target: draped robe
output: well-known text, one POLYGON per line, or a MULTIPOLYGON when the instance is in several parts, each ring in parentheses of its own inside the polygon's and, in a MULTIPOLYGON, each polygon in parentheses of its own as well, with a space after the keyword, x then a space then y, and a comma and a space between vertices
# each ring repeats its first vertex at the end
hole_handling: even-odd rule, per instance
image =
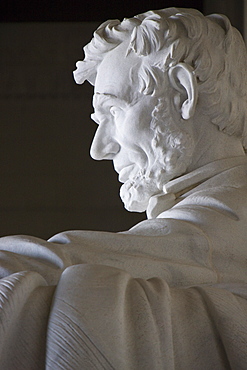
POLYGON ((0 369, 114 369, 118 370, 127 369, 247 369, 247 162, 245 157, 234 157, 212 163, 172 181, 166 185, 166 193, 151 199, 148 220, 143 221, 127 231, 119 233, 84 231, 70 231, 57 234, 47 241, 29 236, 9 236, 0 239, 0 369))

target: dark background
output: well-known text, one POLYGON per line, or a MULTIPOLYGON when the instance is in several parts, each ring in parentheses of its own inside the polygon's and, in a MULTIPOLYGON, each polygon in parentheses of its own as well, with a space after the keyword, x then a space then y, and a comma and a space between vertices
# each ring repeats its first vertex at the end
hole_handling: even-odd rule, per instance
POLYGON ((209 1, 117 1, 22 1, 0 0, 0 47, 1 51, 0 66, 0 175, 0 235, 17 234, 29 234, 46 238, 60 231, 71 229, 89 229, 113 231, 124 230, 145 218, 145 214, 130 213, 124 210, 122 203, 118 196, 119 186, 117 174, 113 171, 111 161, 96 162, 89 157, 89 148, 96 126, 90 121, 92 88, 87 82, 81 87, 74 83, 72 75, 76 60, 83 59, 82 46, 90 41, 92 33, 101 22, 108 19, 129 17, 151 9, 158 9, 171 6, 196 8, 206 14, 215 12, 227 14, 234 25, 243 31, 243 1, 209 1))
POLYGON ((51 0, 35 1, 21 0, 1 0, 1 20, 6 21, 18 22, 20 21, 28 22, 33 21, 38 22, 42 21, 61 22, 101 21, 113 18, 121 19, 125 17, 129 17, 152 9, 159 9, 172 6, 181 7, 191 7, 203 11, 203 0, 179 0, 175 1, 147 0, 141 0, 137 1, 133 0, 125 0, 121 1, 113 0, 104 1, 94 0, 51 0))
POLYGON ((228 16, 234 25, 242 31, 243 27, 244 1, 242 0, 150 0, 120 0, 122 1, 114 0, 103 1, 97 0, 45 0, 41 1, 27 0, 1 0, 0 5, 0 21, 7 22, 97 22, 116 18, 121 20, 125 17, 131 17, 136 14, 144 12, 148 10, 152 10, 176 6, 174 7, 196 8, 206 15, 214 12, 224 14, 228 16))

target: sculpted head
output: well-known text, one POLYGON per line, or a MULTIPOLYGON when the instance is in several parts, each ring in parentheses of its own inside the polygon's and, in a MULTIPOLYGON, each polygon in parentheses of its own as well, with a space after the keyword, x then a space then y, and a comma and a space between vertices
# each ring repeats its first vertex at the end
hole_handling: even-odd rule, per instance
MULTIPOLYGON (((158 11, 151 11, 123 21, 111 20, 104 23, 95 31, 93 40, 84 48, 85 60, 77 63, 77 69, 74 73, 77 84, 87 80, 95 86, 93 104, 95 112, 91 117, 98 125, 91 149, 91 156, 95 159, 111 159, 122 184, 120 195, 127 209, 131 211, 146 211, 150 197, 164 192, 166 183, 204 163, 201 158, 205 153, 209 153, 209 141, 219 135, 221 143, 221 137, 231 137, 234 147, 247 148, 246 117, 247 103, 246 99, 247 73, 245 46, 239 32, 231 26, 228 18, 218 15, 204 16, 196 10, 170 8, 158 11), (200 150, 204 144, 205 149, 200 150)), ((224 148, 225 141, 220 144, 224 148)))

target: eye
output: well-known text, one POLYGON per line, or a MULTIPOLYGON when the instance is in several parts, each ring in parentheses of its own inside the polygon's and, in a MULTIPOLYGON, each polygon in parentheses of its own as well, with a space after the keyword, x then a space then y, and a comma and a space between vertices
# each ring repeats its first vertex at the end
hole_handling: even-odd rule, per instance
POLYGON ((110 113, 111 113, 113 117, 115 117, 120 113, 121 109, 117 107, 113 106, 110 108, 110 113))

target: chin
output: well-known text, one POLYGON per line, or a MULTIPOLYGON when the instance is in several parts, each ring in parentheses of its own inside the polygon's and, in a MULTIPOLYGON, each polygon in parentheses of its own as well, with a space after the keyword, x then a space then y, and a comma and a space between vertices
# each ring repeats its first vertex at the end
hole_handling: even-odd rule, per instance
POLYGON ((128 211, 135 212, 145 212, 147 208, 150 199, 155 193, 159 192, 154 182, 152 185, 150 180, 146 181, 147 180, 137 181, 132 181, 128 180, 121 186, 120 191, 120 196, 123 202, 125 207, 128 211))
POLYGON ((146 178, 142 176, 132 180, 128 180, 121 186, 120 191, 120 196, 123 202, 125 207, 128 211, 135 212, 145 212, 148 206, 149 201, 151 197, 155 195, 160 193, 160 189, 157 186, 157 178, 150 177, 146 178))
POLYGON ((120 191, 120 197, 123 202, 126 209, 131 212, 145 212, 148 206, 150 198, 154 196, 159 194, 163 194, 163 190, 165 185, 170 181, 176 177, 181 176, 185 171, 189 162, 178 160, 174 164, 174 165, 164 169, 164 166, 159 165, 153 166, 148 176, 140 173, 133 179, 129 179, 121 186, 120 191))
POLYGON ((120 191, 120 197, 124 204, 124 206, 128 211, 133 212, 144 212, 146 209, 148 204, 148 200, 146 198, 146 194, 143 192, 137 189, 132 182, 128 181, 127 181, 121 186, 120 191))

